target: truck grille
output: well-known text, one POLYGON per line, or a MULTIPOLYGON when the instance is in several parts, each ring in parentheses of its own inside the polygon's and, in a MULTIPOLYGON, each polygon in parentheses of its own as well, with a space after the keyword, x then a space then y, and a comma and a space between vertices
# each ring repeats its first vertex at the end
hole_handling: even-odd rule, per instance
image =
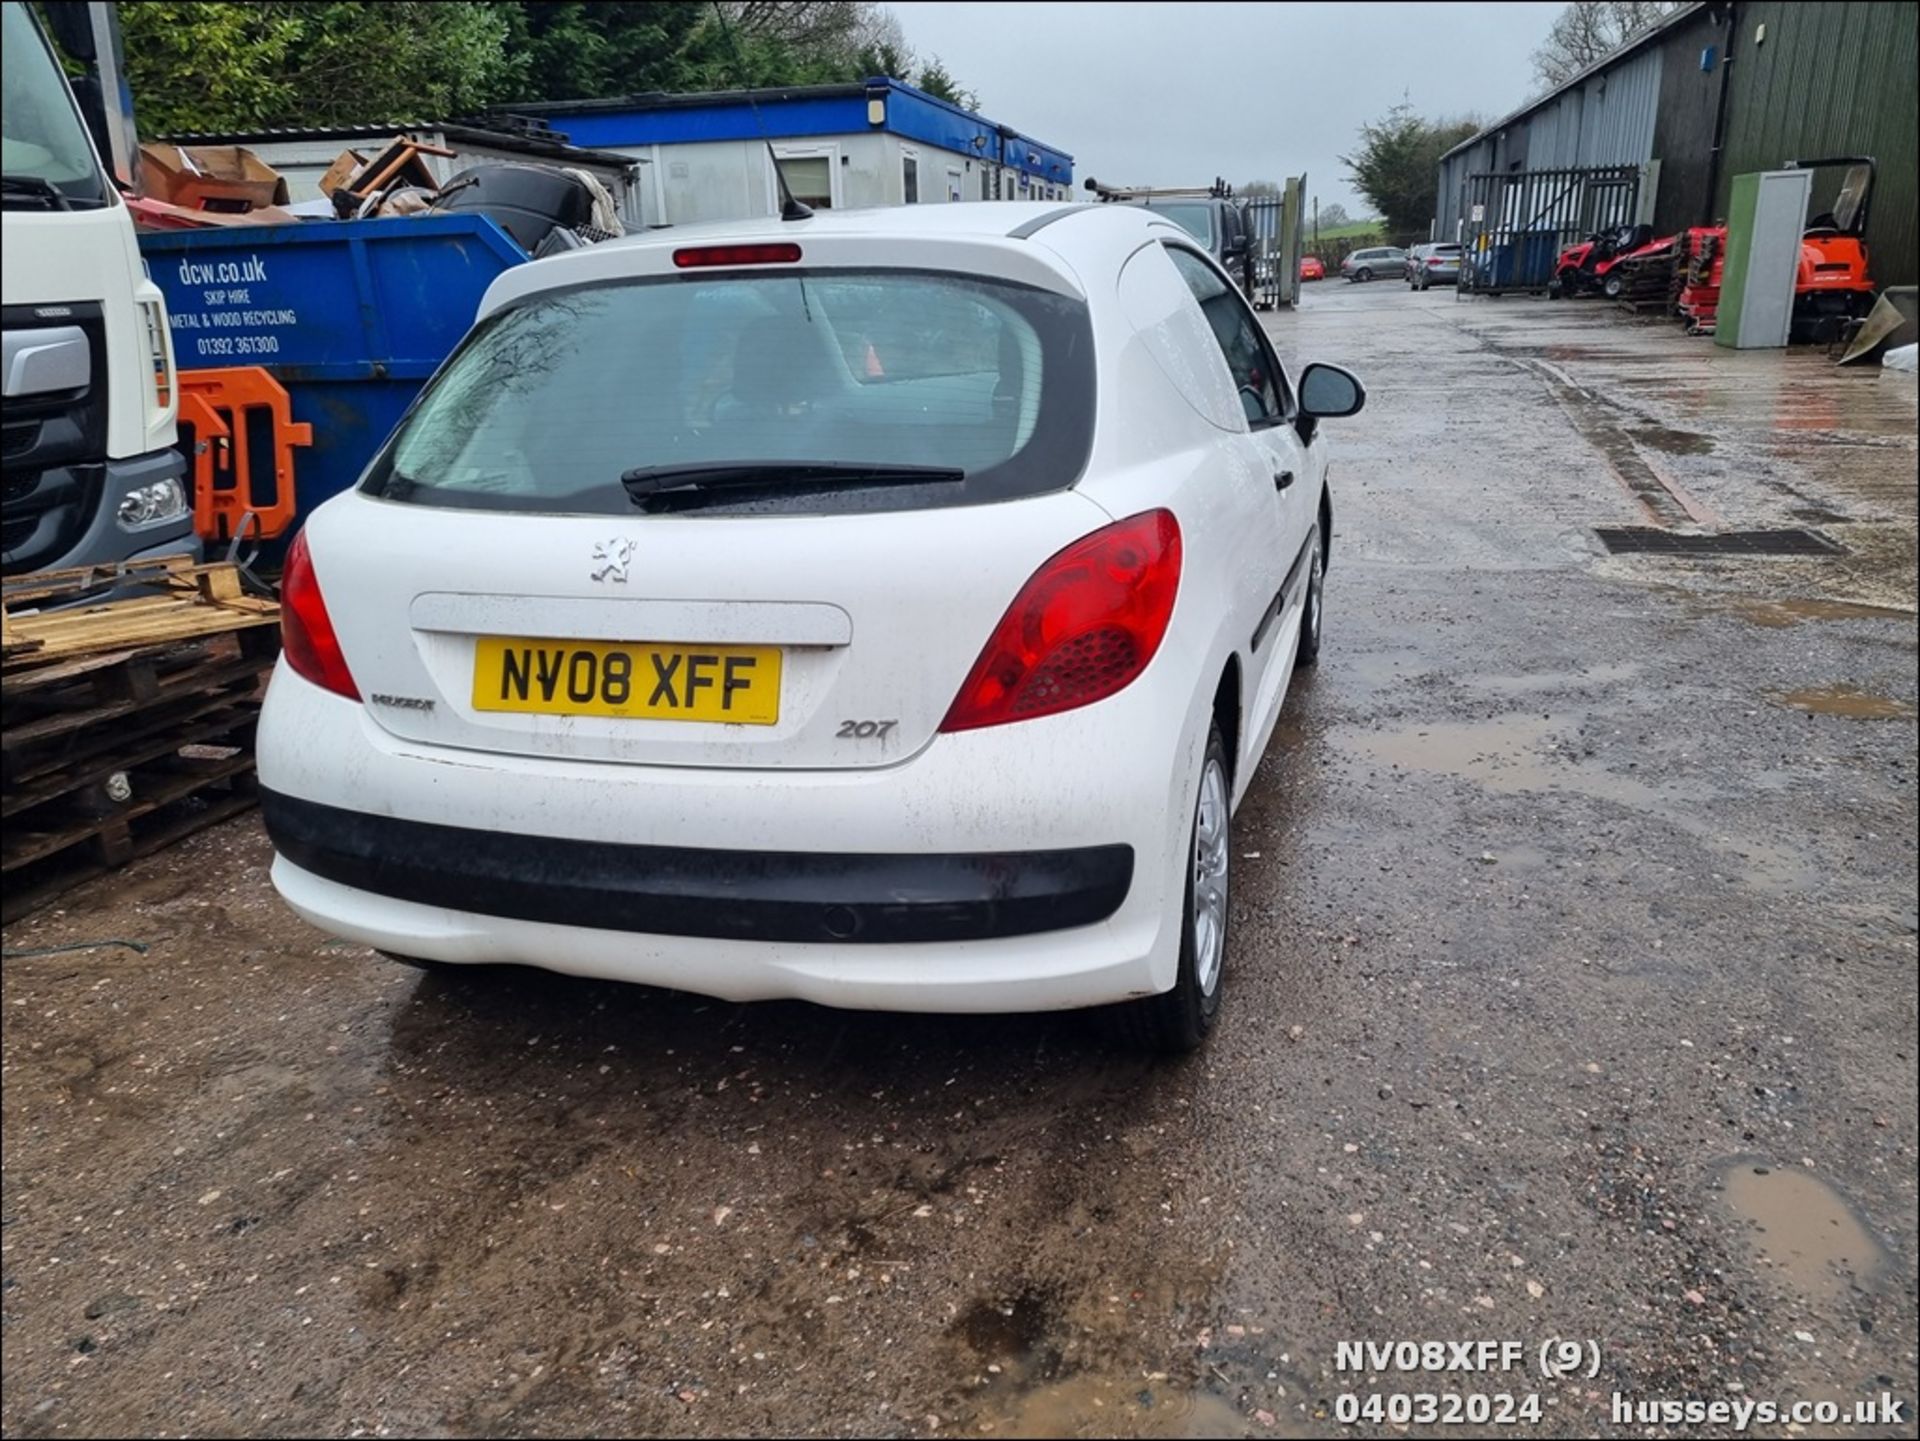
POLYGON ((91 522, 104 482, 108 397, 104 318, 99 304, 75 303, 57 306, 7 306, 0 313, 0 323, 6 330, 33 329, 55 323, 80 327, 88 336, 92 365, 87 384, 76 390, 7 398, 0 447, 6 468, 0 499, 0 572, 12 575, 53 565, 81 539, 91 522))
POLYGON ((96 464, 57 467, 37 472, 7 475, 4 510, 0 512, 0 574, 13 575, 48 567, 72 549, 86 531, 101 497, 105 466, 96 464))

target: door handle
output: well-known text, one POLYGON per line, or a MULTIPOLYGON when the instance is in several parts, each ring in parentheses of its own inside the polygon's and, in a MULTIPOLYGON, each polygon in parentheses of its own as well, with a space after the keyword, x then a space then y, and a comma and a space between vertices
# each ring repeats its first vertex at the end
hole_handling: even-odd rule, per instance
POLYGON ((1294 473, 1290 470, 1283 470, 1276 473, 1273 478, 1276 490, 1283 491, 1292 486, 1295 478, 1294 473))

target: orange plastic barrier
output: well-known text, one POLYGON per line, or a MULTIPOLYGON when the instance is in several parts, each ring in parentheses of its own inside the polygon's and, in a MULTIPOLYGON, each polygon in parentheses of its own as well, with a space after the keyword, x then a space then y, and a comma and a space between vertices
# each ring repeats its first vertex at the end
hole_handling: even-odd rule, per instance
POLYGON ((289 394, 263 367, 234 367, 181 371, 178 376, 180 389, 179 422, 189 455, 196 532, 205 541, 227 541, 243 530, 249 539, 268 539, 284 533, 294 520, 296 505, 294 449, 312 445, 312 425, 292 420, 289 394))

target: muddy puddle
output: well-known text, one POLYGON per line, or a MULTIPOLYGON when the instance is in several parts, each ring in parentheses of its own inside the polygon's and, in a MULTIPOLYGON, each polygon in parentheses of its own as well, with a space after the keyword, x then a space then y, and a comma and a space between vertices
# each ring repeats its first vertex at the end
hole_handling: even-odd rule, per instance
POLYGON ((1507 714, 1481 721, 1414 724, 1385 730, 1337 733, 1331 738, 1342 751, 1386 769, 1457 776, 1502 793, 1567 791, 1664 814, 1680 801, 1659 788, 1591 765, 1579 765, 1576 757, 1562 750, 1562 736, 1570 732, 1574 722, 1529 714, 1507 714))
POLYGON ((1836 684, 1781 693, 1772 697, 1778 704, 1812 714, 1860 719, 1912 718, 1916 713, 1915 706, 1910 703, 1864 691, 1850 685, 1836 684))
POLYGON ((1710 435, 1675 429, 1655 424, 1630 426, 1627 433, 1637 442, 1668 454, 1687 455, 1702 455, 1710 453, 1715 449, 1715 439, 1710 435))
POLYGON ((1135 1304, 1159 1312, 1181 1309, 1174 1292, 1141 1291, 1128 1298, 1109 1295, 1104 1305, 1089 1295, 1068 1303, 1057 1288, 1028 1289, 1013 1294, 976 1300, 949 1328, 967 1381, 957 1400, 967 1433, 1041 1438, 1095 1436, 1142 1438, 1289 1435, 1288 1418, 1258 1408, 1246 1395, 1205 1359, 1156 1371, 1138 1363, 1139 1348, 1118 1318, 1135 1304))
POLYGON ((1505 792, 1552 789, 1561 777, 1549 766, 1547 755, 1554 748, 1549 740, 1556 724, 1542 717, 1514 715, 1476 722, 1419 724, 1384 730, 1337 733, 1334 742, 1347 753, 1392 769, 1456 775, 1505 792))
POLYGON ((1079 1372, 1055 1382, 1011 1396, 1002 1408, 983 1414, 976 1424, 978 1433, 1040 1438, 1091 1437, 1178 1438, 1233 1437, 1255 1433, 1289 1435, 1288 1429, 1272 1427, 1239 1410, 1228 1398, 1209 1391, 1173 1386, 1150 1375, 1123 1377, 1079 1372))
MULTIPOLYGON (((1419 723, 1383 730, 1332 730, 1327 739, 1340 751, 1386 774, 1425 774, 1458 777, 1502 794, 1572 793, 1655 816, 1691 837, 1719 857, 1728 874, 1749 887, 1772 894, 1799 893, 1819 887, 1823 873, 1817 859, 1786 846, 1744 836, 1729 837, 1702 811, 1703 796, 1675 785, 1657 785, 1611 771, 1567 745, 1577 730, 1577 721, 1514 713, 1475 722, 1419 723)), ((1529 868, 1524 853, 1517 858, 1521 869, 1529 868)))
POLYGON ((1573 671, 1552 671, 1518 675, 1478 674, 1460 677, 1462 681, 1475 689, 1504 694, 1534 694, 1613 684, 1633 679, 1640 674, 1642 668, 1638 663, 1624 662, 1598 665, 1573 671))
POLYGON ((1779 1168, 1745 1159, 1728 1167, 1722 1177, 1723 1201, 1730 1211, 1748 1225, 1750 1242, 1759 1260, 1787 1287, 1816 1301, 1839 1301, 1853 1285, 1869 1286, 1880 1278, 1887 1264, 1886 1252, 1840 1193, 1805 1168, 1779 1168))
POLYGON ((1893 620, 1911 627, 1916 623, 1914 614, 1897 608, 1812 598, 1764 597, 1732 594, 1710 595, 1683 593, 1688 604, 1702 614, 1729 615, 1766 628, 1783 629, 1814 621, 1893 620))

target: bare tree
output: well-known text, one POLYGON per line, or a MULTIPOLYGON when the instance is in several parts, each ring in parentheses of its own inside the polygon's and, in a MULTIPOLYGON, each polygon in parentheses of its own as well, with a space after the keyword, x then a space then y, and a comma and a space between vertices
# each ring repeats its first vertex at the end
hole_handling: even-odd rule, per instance
POLYGON ((843 53, 850 59, 881 24, 882 7, 867 0, 723 0, 728 19, 739 34, 785 45, 800 53, 817 56, 843 53))
POLYGON ((896 14, 887 6, 879 4, 867 4, 859 7, 862 13, 851 39, 857 51, 901 52, 910 53, 902 25, 896 14))
POLYGON ((1533 56, 1536 74, 1544 89, 1556 88, 1678 8, 1672 0, 1573 0, 1555 20, 1541 48, 1533 56))

